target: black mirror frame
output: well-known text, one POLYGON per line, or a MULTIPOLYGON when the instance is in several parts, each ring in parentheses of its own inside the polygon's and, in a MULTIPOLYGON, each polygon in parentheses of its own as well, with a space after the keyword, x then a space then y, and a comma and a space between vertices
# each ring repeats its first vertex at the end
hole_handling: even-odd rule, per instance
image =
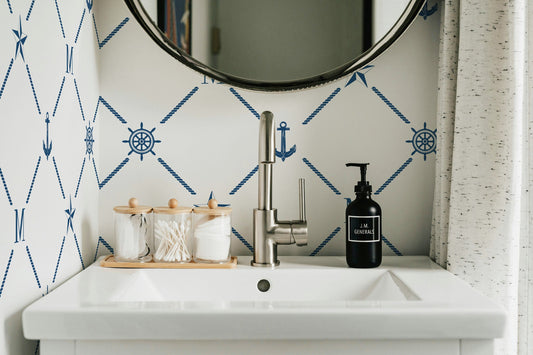
POLYGON ((367 65, 385 51, 401 36, 418 16, 426 0, 411 0, 406 9, 395 24, 384 37, 368 50, 346 64, 323 74, 299 80, 291 81, 267 82, 247 79, 224 73, 208 66, 196 60, 176 47, 159 29, 144 9, 140 0, 124 0, 126 4, 138 22, 153 40, 164 50, 179 61, 190 68, 216 80, 235 86, 252 90, 267 91, 284 91, 302 89, 321 85, 347 75, 367 65))

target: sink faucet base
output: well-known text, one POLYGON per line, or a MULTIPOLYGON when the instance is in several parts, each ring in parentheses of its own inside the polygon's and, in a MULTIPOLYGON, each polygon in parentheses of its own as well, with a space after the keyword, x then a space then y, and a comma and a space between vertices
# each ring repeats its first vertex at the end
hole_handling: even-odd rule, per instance
POLYGON ((279 260, 277 260, 274 264, 266 263, 257 263, 252 260, 250 264, 255 267, 259 267, 274 268, 279 266, 280 264, 279 260))

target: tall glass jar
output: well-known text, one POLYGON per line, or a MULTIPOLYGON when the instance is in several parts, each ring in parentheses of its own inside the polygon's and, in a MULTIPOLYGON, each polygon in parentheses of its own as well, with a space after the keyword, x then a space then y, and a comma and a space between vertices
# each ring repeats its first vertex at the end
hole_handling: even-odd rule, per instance
POLYGON ((192 261, 192 249, 191 245, 192 233, 192 207, 178 207, 178 201, 175 199, 170 199, 168 203, 168 207, 156 207, 153 209, 154 225, 154 251, 153 256, 155 262, 167 262, 186 263, 192 261))
POLYGON ((208 204, 208 207, 196 207, 193 209, 194 221, 194 261, 202 263, 224 263, 229 261, 230 257, 231 229, 231 213, 232 209, 229 207, 218 207, 217 200, 211 199, 208 204))
POLYGON ((148 262, 152 260, 151 249, 151 216, 152 208, 148 206, 139 206, 136 198, 130 198, 128 206, 118 206, 114 207, 114 223, 115 241, 114 256, 116 261, 121 262, 148 262))

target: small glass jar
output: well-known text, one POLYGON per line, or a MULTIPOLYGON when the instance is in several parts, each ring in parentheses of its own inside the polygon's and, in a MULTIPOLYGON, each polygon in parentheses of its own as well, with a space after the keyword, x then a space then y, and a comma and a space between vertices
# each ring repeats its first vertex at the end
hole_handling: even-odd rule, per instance
POLYGON ((230 258, 231 228, 231 213, 232 209, 229 207, 218 207, 217 200, 211 199, 208 204, 208 207, 197 207, 193 208, 194 222, 194 261, 201 263, 223 263, 228 262, 230 258))
POLYGON ((128 206, 118 206, 114 207, 114 223, 115 241, 114 256, 116 261, 121 262, 148 262, 152 260, 151 249, 151 216, 152 208, 148 206, 139 206, 136 198, 130 198, 128 206))
POLYGON ((192 207, 178 207, 178 201, 175 199, 170 199, 168 203, 168 207, 156 207, 153 209, 154 227, 154 247, 153 258, 155 262, 165 262, 186 263, 192 261, 192 250, 191 246, 192 232, 192 207))

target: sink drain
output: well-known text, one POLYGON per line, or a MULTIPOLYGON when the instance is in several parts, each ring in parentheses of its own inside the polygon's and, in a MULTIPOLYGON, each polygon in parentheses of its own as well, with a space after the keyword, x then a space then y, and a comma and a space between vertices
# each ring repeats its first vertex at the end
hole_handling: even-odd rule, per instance
POLYGON ((270 283, 269 281, 265 279, 258 280, 257 287, 260 292, 267 292, 270 288, 270 283))

